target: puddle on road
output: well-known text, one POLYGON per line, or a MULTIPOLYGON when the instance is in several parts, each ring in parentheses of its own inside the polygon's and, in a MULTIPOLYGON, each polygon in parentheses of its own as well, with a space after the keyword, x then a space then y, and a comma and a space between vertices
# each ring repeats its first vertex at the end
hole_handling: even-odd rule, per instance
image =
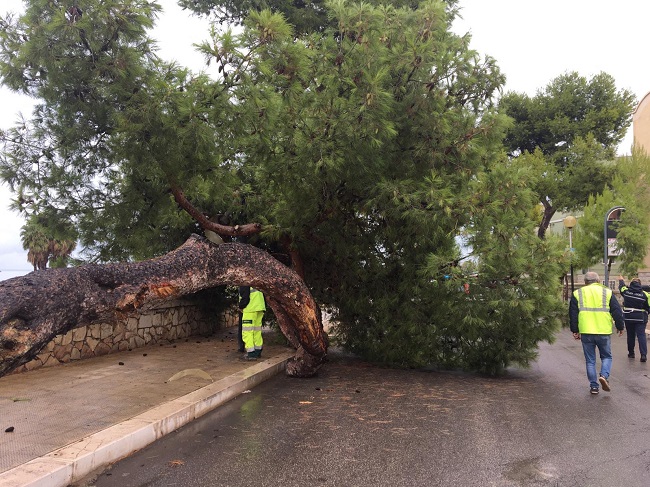
POLYGON ((556 468, 541 465, 540 457, 509 463, 509 469, 504 472, 504 476, 509 480, 515 482, 520 485, 529 485, 534 482, 548 482, 556 478, 556 468))

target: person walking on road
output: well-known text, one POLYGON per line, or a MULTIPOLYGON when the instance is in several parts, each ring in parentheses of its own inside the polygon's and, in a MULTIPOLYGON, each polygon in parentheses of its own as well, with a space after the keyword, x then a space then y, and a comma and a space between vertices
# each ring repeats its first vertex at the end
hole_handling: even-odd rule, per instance
POLYGON ((265 300, 262 292, 254 288, 247 286, 241 286, 239 289, 239 308, 242 312, 242 330, 241 334, 246 353, 242 358, 246 360, 256 360, 261 357, 263 345, 262 332, 262 321, 264 313, 266 309, 265 300))
POLYGON ((570 329, 575 339, 581 341, 586 363, 586 371, 590 386, 590 394, 599 394, 599 385, 605 391, 610 391, 609 377, 612 364, 611 342, 612 326, 612 318, 620 336, 622 336, 625 324, 621 307, 610 289, 601 285, 599 275, 595 272, 586 272, 585 277, 585 286, 575 291, 571 298, 569 306, 569 315, 570 329), (601 368, 599 376, 596 370, 596 348, 600 352, 601 368))
POLYGON ((647 339, 645 331, 646 325, 648 321, 648 312, 650 312, 650 306, 648 300, 648 296, 644 291, 639 278, 633 278, 630 283, 629 288, 625 283, 623 277, 619 275, 619 290, 623 299, 623 313, 627 335, 628 358, 635 358, 635 342, 638 341, 641 362, 647 362, 647 339))

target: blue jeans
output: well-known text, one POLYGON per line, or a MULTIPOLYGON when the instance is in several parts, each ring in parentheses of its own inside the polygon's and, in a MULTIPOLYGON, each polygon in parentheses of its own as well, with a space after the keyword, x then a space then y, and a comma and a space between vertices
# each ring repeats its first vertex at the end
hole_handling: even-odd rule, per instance
POLYGON ((611 335, 587 334, 581 334, 581 340, 586 363, 586 371, 588 379, 592 388, 599 388, 598 375, 596 369, 596 347, 600 351, 601 369, 600 374, 607 379, 610 373, 612 363, 611 344, 611 335))

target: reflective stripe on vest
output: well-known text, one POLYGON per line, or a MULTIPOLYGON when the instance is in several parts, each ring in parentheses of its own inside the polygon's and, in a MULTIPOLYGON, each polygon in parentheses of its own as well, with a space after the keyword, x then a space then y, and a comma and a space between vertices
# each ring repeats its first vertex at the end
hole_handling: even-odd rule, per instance
POLYGON ((576 290, 574 295, 578 301, 579 312, 578 317, 578 327, 580 333, 589 334, 612 334, 612 318, 609 312, 609 301, 612 297, 612 291, 598 284, 592 284, 576 290))

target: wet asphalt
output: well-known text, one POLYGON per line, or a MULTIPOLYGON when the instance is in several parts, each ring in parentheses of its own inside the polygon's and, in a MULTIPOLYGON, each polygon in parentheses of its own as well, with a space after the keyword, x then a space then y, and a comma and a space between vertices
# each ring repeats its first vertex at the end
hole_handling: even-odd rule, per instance
POLYGON ((391 486, 628 486, 650 486, 650 365, 627 358, 625 337, 613 336, 614 361, 610 383, 613 391, 590 396, 581 345, 564 329, 554 344, 541 344, 538 360, 527 370, 510 369, 504 377, 488 378, 466 373, 385 369, 335 352, 316 378, 300 379, 277 376, 131 456, 74 485, 78 486, 270 486, 391 486))

